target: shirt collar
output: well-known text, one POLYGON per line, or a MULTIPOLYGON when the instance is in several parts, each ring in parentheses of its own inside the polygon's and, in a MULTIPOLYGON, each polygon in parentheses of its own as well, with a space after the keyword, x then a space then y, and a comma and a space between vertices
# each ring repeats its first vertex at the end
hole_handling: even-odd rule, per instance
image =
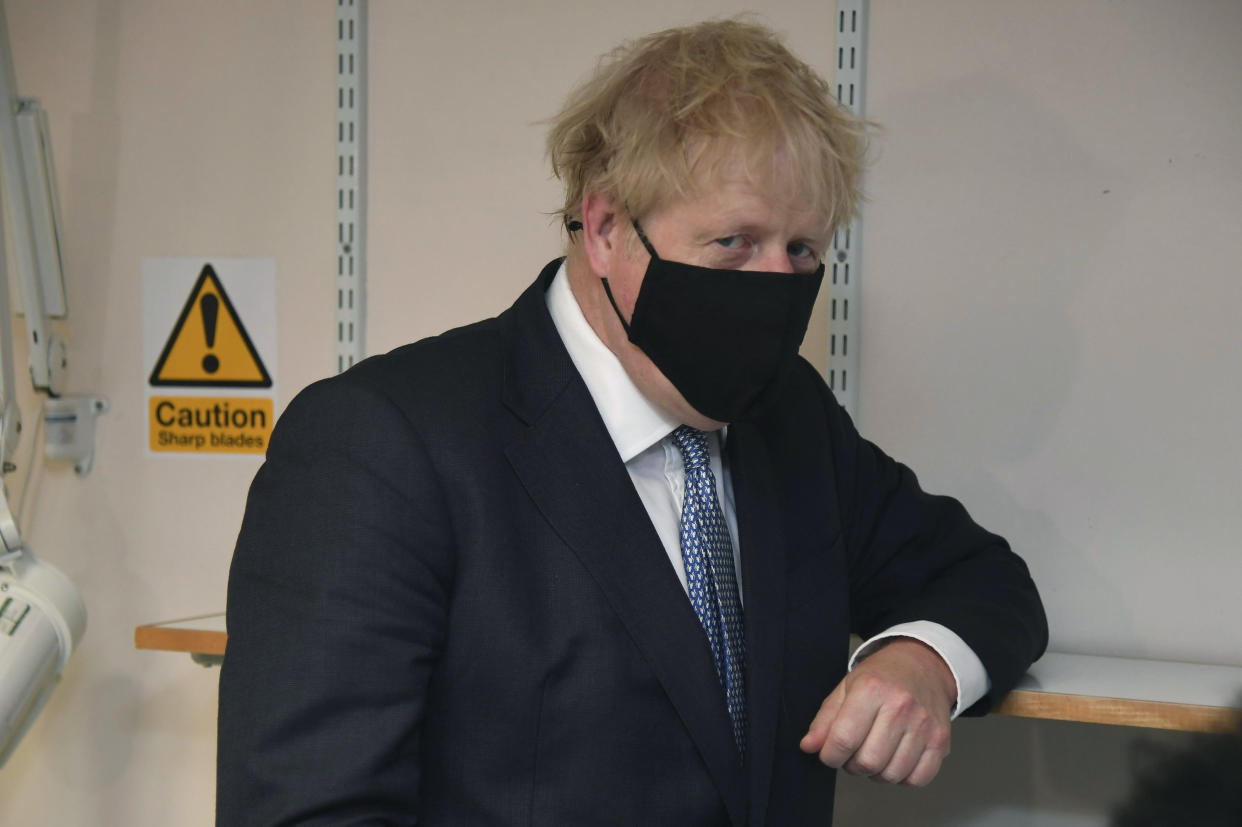
POLYGON ((554 324, 574 364, 585 383, 623 462, 627 462, 672 432, 680 423, 651 403, 632 381, 619 360, 598 337, 587 321, 572 293, 564 261, 546 293, 546 302, 554 324))

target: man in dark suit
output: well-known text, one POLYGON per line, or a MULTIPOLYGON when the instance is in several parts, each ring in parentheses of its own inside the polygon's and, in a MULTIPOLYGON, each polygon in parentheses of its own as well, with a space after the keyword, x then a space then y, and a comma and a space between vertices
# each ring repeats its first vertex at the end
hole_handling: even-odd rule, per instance
POLYGON ((618 49, 568 101, 548 137, 553 169, 566 185, 567 258, 553 262, 501 316, 399 349, 304 390, 283 415, 251 491, 228 585, 229 648, 221 678, 218 813, 219 824, 788 825, 830 822, 835 768, 905 784, 927 784, 947 752, 951 716, 986 712, 1015 682, 1047 642, 1043 611, 1025 566, 1000 538, 976 526, 956 501, 923 493, 912 473, 860 437, 816 372, 796 355, 820 281, 829 238, 855 211, 865 130, 832 102, 827 85, 759 26, 727 20, 659 33, 618 49), (869 638, 848 664, 849 632, 869 638))

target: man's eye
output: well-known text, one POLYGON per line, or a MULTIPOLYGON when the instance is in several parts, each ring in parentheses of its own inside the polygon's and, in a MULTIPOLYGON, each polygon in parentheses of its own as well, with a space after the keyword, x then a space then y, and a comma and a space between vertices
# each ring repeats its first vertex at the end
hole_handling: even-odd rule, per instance
POLYGON ((787 247, 787 251, 792 258, 805 259, 818 259, 818 254, 809 245, 799 242, 792 242, 787 247))
POLYGON ((733 235, 716 239, 716 244, 728 249, 741 249, 745 243, 745 238, 740 235, 733 235))

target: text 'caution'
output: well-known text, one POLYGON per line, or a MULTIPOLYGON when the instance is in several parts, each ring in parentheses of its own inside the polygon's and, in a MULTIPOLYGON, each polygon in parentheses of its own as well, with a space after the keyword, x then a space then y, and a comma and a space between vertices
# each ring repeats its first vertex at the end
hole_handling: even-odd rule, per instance
POLYGON ((200 396, 183 397, 152 396, 149 400, 150 451, 159 452, 202 453, 262 453, 266 450, 273 422, 273 403, 271 399, 259 397, 232 397, 228 398, 200 396))

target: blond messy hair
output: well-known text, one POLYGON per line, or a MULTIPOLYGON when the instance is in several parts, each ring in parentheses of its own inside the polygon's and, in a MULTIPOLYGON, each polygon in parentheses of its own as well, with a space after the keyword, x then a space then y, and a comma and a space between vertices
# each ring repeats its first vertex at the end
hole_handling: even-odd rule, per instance
POLYGON ((552 119, 546 148, 554 175, 564 183, 564 203, 558 213, 566 223, 579 219, 583 194, 588 191, 610 196, 638 217, 739 171, 767 192, 801 197, 827 218, 829 233, 854 217, 861 201, 860 185, 869 125, 851 115, 833 99, 828 83, 792 54, 769 28, 739 19, 726 19, 658 32, 622 45, 603 57, 590 78, 570 94, 561 112, 552 119))

